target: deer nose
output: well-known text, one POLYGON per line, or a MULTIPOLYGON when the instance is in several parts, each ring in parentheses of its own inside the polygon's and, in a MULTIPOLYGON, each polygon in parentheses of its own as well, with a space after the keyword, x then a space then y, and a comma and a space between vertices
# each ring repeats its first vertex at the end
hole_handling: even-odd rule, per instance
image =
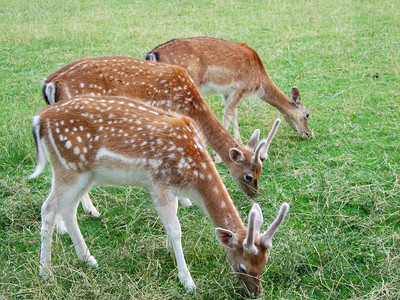
POLYGON ((263 292, 262 286, 260 285, 255 285, 255 284, 250 288, 251 287, 247 286, 247 293, 249 297, 254 299, 255 298, 259 298, 259 297, 263 292))
POLYGON ((258 191, 252 190, 250 194, 249 195, 250 198, 254 198, 258 195, 258 191))

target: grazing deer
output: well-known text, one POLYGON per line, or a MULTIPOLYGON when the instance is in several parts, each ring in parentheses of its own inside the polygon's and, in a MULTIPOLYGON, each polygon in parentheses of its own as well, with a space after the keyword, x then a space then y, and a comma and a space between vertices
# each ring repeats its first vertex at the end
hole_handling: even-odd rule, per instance
MULTIPOLYGON (((167 241, 173 250, 176 258, 179 280, 188 291, 193 290, 195 286, 185 261, 181 243, 181 229, 177 214, 177 195, 188 196, 198 204, 215 225, 218 241, 225 247, 228 260, 234 271, 244 284, 249 293, 257 294, 261 292, 260 276, 267 260, 266 251, 272 247, 271 241, 275 232, 283 220, 289 208, 288 204, 283 204, 276 219, 265 233, 260 234, 260 229, 263 219, 260 207, 256 203, 251 210, 247 230, 244 225, 209 155, 195 122, 190 118, 158 109, 139 101, 114 96, 96 97, 84 96, 71 101, 61 102, 47 107, 33 118, 33 130, 37 151, 37 166, 31 178, 36 177, 43 171, 47 158, 51 163, 53 172, 51 192, 42 206, 40 273, 45 277, 51 276, 51 247, 56 215, 61 214, 71 238, 79 259, 90 266, 97 266, 97 261, 90 253, 78 226, 76 212, 79 200, 95 184, 133 185, 145 187, 150 193, 154 205, 167 232, 167 241)), ((260 161, 261 151, 256 151, 255 160, 260 161)), ((266 146, 267 141, 262 141, 258 150, 266 146)))
POLYGON ((261 60, 256 52, 244 43, 237 43, 219 39, 203 37, 175 39, 155 47, 146 56, 146 60, 178 65, 187 69, 189 74, 203 95, 215 93, 223 96, 225 107, 223 118, 223 124, 227 129, 232 122, 235 140, 240 141, 237 107, 243 97, 255 95, 279 110, 294 131, 298 133, 302 139, 309 137, 309 129, 307 121, 309 113, 301 101, 300 92, 295 86, 291 90, 291 99, 287 96, 276 86, 267 73, 261 60))
MULTIPOLYGON (((255 159, 255 153, 260 148, 261 142, 254 151, 259 139, 259 130, 255 130, 246 147, 239 145, 219 121, 201 95, 185 69, 181 67, 150 62, 145 60, 128 57, 115 56, 113 57, 87 58, 72 63, 62 68, 45 79, 43 87, 44 96, 48 104, 66 100, 79 95, 94 95, 98 96, 107 95, 124 96, 142 101, 168 111, 173 111, 193 118, 199 126, 207 142, 223 160, 238 186, 250 197, 256 196, 258 191, 258 182, 262 169, 262 163, 267 157, 268 146, 261 150, 260 160, 255 159)), ((87 194, 82 199, 83 209, 94 217, 100 216, 87 194)))

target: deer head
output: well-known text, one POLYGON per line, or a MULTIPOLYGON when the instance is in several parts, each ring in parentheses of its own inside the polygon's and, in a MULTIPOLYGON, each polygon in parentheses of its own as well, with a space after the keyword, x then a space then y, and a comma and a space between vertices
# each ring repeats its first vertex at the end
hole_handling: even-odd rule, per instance
POLYGON ((281 122, 280 118, 276 119, 270 132, 267 138, 258 143, 260 131, 257 129, 250 138, 246 147, 251 151, 241 151, 238 147, 229 149, 229 155, 231 162, 228 166, 230 173, 239 187, 249 196, 254 198, 258 193, 258 180, 261 174, 262 166, 263 161, 268 158, 268 151, 271 143, 281 122), (253 148, 255 149, 253 153, 253 148))
POLYGON ((310 130, 308 126, 308 122, 309 114, 305 106, 301 101, 301 96, 299 91, 296 87, 292 87, 291 92, 291 98, 289 104, 291 108, 284 111, 285 112, 281 111, 285 119, 293 130, 298 133, 301 138, 304 139, 310 137, 310 130))
POLYGON ((259 295, 262 291, 262 287, 260 278, 263 270, 267 262, 267 250, 272 248, 272 239, 276 231, 283 221, 289 209, 289 204, 282 204, 277 217, 267 230, 260 235, 260 229, 263 222, 263 216, 260 208, 258 204, 254 204, 249 214, 247 232, 245 235, 241 234, 236 234, 229 230, 220 228, 216 228, 216 232, 217 238, 220 244, 225 247, 227 258, 233 271, 243 284, 248 295, 259 295))

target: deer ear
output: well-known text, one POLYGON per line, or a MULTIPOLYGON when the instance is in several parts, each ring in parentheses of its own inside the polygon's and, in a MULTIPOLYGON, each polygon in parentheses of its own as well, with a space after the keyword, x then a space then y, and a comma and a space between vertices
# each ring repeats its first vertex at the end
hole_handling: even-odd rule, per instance
POLYGON ((243 152, 236 148, 231 148, 229 151, 229 156, 232 161, 236 164, 238 164, 244 160, 244 157, 243 152))
POLYGON ((301 99, 301 95, 299 91, 296 87, 292 87, 291 89, 291 93, 292 99, 295 105, 299 105, 301 99))
POLYGON ((256 129, 253 133, 247 144, 250 148, 254 148, 258 142, 259 140, 260 130, 258 129, 256 129))
POLYGON ((217 227, 215 231, 216 233, 217 239, 220 244, 225 247, 228 248, 232 249, 236 247, 237 243, 234 233, 229 230, 217 227))

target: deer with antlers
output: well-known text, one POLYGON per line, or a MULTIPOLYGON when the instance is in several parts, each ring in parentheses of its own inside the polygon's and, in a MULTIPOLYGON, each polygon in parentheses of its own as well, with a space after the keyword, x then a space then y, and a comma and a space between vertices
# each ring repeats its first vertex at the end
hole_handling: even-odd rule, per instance
MULTIPOLYGON (((260 207, 255 203, 249 214, 248 228, 245 227, 207 151, 197 124, 190 118, 161 110, 140 101, 114 96, 83 96, 49 106, 33 118, 33 130, 37 151, 37 166, 31 177, 36 177, 43 171, 47 158, 52 166, 53 176, 50 194, 42 206, 40 272, 43 277, 51 277, 51 246, 56 216, 59 212, 64 220, 79 259, 89 266, 97 266, 97 261, 90 253, 78 226, 76 212, 79 201, 94 184, 132 185, 145 187, 150 193, 152 201, 167 232, 167 240, 176 257, 179 280, 188 291, 195 289, 195 284, 187 267, 182 249, 180 224, 177 215, 177 195, 189 196, 200 206, 216 227, 216 233, 219 243, 225 247, 229 263, 250 294, 259 294, 261 290, 260 275, 267 261, 266 251, 272 247, 271 239, 284 218, 289 208, 288 204, 283 204, 276 219, 265 233, 259 234, 263 218, 260 207)), ((269 141, 261 141, 262 145, 255 154, 255 160, 260 160, 261 150, 269 141)), ((277 121, 271 131, 277 131, 277 121)))
POLYGON ((212 94, 222 94, 225 105, 223 124, 227 129, 232 122, 235 140, 240 141, 237 107, 243 97, 254 95, 278 109, 294 131, 298 133, 302 139, 309 137, 310 133, 307 120, 310 115, 301 100, 300 91, 294 86, 291 90, 291 99, 287 96, 276 86, 267 73, 261 60, 255 50, 249 47, 244 43, 239 43, 206 37, 174 39, 156 47, 145 56, 147 60, 183 66, 187 71, 203 95, 212 94))
MULTIPOLYGON (((216 152, 227 166, 230 174, 238 185, 248 196, 253 197, 258 193, 258 183, 262 170, 262 162, 266 159, 268 148, 265 143, 261 143, 253 150, 259 139, 259 130, 255 131, 246 146, 239 145, 219 121, 201 95, 185 69, 181 67, 151 62, 145 60, 119 56, 111 57, 85 58, 67 65, 46 78, 43 85, 43 93, 48 104, 69 100, 79 95, 94 95, 98 96, 111 95, 131 97, 168 111, 173 111, 193 118, 199 126, 207 142, 216 152), (259 160, 254 158, 256 151, 260 152, 259 160)), ((92 203, 88 195, 84 195, 82 202, 84 210, 94 217, 99 217, 99 213, 92 203)), ((64 232, 60 223, 60 232, 64 232)))

